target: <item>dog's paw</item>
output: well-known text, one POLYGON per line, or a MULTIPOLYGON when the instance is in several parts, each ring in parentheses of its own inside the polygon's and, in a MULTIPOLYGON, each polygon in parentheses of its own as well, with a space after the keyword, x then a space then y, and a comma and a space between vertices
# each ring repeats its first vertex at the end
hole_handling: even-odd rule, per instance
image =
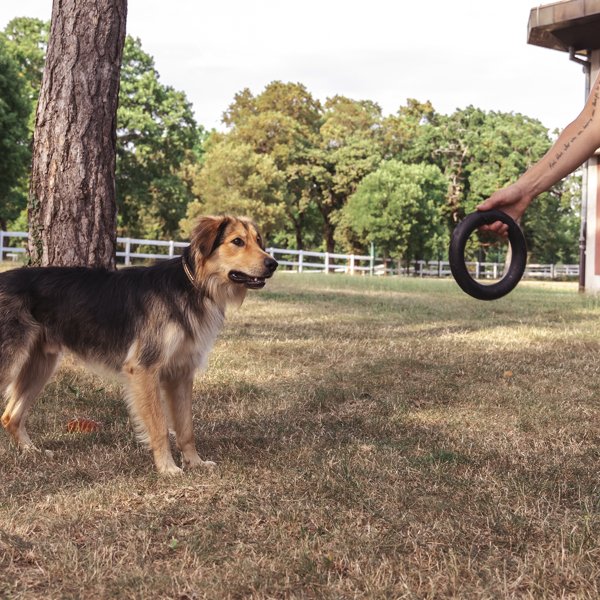
POLYGON ((172 476, 179 475, 183 473, 183 470, 179 467, 173 464, 173 465, 166 466, 159 469, 159 474, 162 476, 172 476))
POLYGON ((29 441, 28 443, 20 443, 18 447, 22 454, 36 456, 34 455, 39 455, 43 452, 39 448, 29 441))
POLYGON ((213 469, 217 466, 215 462, 211 461, 204 461, 197 455, 190 457, 184 457, 183 465, 185 469, 196 469, 200 468, 207 469, 213 469))

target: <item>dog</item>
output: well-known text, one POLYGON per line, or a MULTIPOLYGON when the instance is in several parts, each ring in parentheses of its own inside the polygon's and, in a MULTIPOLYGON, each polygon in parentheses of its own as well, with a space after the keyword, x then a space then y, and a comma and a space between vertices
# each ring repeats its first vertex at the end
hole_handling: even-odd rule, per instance
POLYGON ((82 267, 55 267, 19 268, 0 274, 0 391, 7 396, 7 404, 0 421, 21 450, 36 450, 25 428, 26 418, 36 398, 54 371, 64 350, 69 351, 87 363, 117 374, 124 384, 127 404, 137 436, 150 447, 158 473, 175 475, 183 470, 175 464, 170 448, 169 431, 173 430, 184 468, 211 467, 214 463, 202 460, 195 447, 192 420, 192 388, 195 371, 205 367, 208 355, 223 324, 227 304, 241 305, 248 290, 261 289, 279 265, 266 251, 258 228, 248 219, 225 216, 200 218, 191 235, 190 244, 180 257, 143 267, 130 267, 115 271, 82 267))

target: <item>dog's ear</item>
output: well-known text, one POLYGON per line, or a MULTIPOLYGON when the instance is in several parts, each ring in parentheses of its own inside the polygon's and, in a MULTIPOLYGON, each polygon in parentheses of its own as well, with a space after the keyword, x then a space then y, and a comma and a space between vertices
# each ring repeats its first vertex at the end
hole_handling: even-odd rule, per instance
POLYGON ((209 217, 200 218, 192 233, 190 242, 197 259, 206 259, 221 245, 225 231, 231 220, 229 217, 209 217))

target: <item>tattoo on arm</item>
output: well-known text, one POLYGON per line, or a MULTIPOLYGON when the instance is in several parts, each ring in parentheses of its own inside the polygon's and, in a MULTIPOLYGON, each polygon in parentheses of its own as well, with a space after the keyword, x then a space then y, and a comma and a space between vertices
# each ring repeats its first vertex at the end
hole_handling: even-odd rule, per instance
POLYGON ((585 122, 581 128, 568 142, 563 145, 563 149, 557 152, 554 157, 551 158, 549 162, 549 168, 553 169, 569 149, 572 143, 576 141, 595 120, 597 106, 600 99, 600 78, 598 83, 592 92, 593 96, 591 102, 592 110, 590 118, 585 122))

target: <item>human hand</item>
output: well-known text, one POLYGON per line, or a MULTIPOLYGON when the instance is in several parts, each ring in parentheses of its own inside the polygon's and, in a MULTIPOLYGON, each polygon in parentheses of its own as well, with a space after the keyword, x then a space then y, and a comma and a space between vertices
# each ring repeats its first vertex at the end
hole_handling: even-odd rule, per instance
MULTIPOLYGON (((508 215, 517 221, 521 218, 532 198, 524 192, 519 184, 516 183, 495 192, 486 200, 477 206, 477 210, 482 211, 494 209, 500 210, 508 215)), ((489 225, 482 226, 480 230, 492 232, 505 238, 508 236, 508 226, 500 221, 497 221, 489 225)))

